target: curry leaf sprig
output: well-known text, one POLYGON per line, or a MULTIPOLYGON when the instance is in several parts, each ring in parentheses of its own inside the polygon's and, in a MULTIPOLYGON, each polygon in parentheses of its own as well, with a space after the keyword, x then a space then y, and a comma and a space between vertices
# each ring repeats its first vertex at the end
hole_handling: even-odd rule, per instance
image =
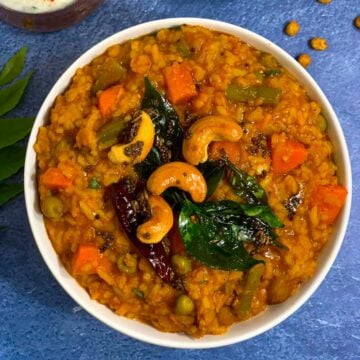
POLYGON ((272 228, 277 227, 281 227, 282 225, 271 211, 269 207, 262 205, 253 206, 247 204, 243 205, 230 200, 226 200, 218 202, 206 202, 202 204, 196 204, 186 199, 183 203, 179 218, 179 229, 186 248, 189 253, 199 261, 206 264, 211 267, 226 270, 233 270, 246 271, 261 261, 254 258, 248 253, 244 245, 246 243, 252 243, 257 246, 276 243, 276 236, 272 228))
MULTIPOLYGON (((20 194, 23 190, 23 183, 18 183, 4 182, 17 172, 24 166, 25 152, 25 148, 17 143, 29 134, 34 120, 31 116, 23 118, 0 118, 0 207, 6 203, 6 202, 20 194)), ((0 117, 6 114, 15 108, 19 103, 24 94, 26 88, 33 73, 30 71, 24 76, 19 78, 23 70, 25 63, 27 51, 27 47, 23 47, 8 60, 2 68, 0 72, 0 117)), ((1 226, 0 231, 4 231, 5 227, 1 226)))
POLYGON ((232 188, 234 193, 238 196, 239 201, 226 200, 215 202, 207 200, 202 204, 195 204, 185 197, 181 202, 179 220, 179 230, 187 251, 200 262, 217 269, 246 271, 262 261, 256 259, 247 250, 245 244, 251 244, 255 248, 264 245, 274 245, 282 249, 287 248, 278 241, 274 229, 283 227, 282 223, 269 206, 266 193, 256 179, 225 159, 219 161, 210 160, 200 165, 199 169, 203 174, 208 186, 207 199, 214 193, 222 179, 226 180, 232 188))
POLYGON ((179 160, 181 157, 181 145, 183 133, 178 115, 169 101, 158 91, 146 76, 144 80, 145 86, 145 92, 141 107, 144 110, 148 112, 154 124, 156 133, 154 145, 146 159, 141 163, 135 166, 136 171, 144 178, 146 178, 159 166, 167 162, 179 160))

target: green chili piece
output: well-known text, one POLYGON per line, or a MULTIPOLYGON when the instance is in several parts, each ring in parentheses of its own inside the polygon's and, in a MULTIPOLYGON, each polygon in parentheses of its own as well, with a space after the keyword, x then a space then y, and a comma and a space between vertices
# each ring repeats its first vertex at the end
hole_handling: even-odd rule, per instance
POLYGON ((282 93, 281 89, 274 88, 268 87, 257 87, 257 98, 262 98, 265 105, 276 105, 279 103, 282 93))
POLYGON ((133 288, 133 292, 138 298, 143 299, 144 299, 144 292, 141 290, 137 288, 133 288))
POLYGON ((242 87, 236 84, 230 84, 226 90, 226 96, 230 101, 235 102, 248 102, 256 100, 262 97, 263 104, 268 105, 277 105, 280 99, 282 92, 280 89, 268 87, 258 86, 242 87))
POLYGON ((108 148, 117 143, 118 136, 125 127, 126 121, 122 118, 118 118, 106 124, 100 129, 98 136, 98 145, 100 150, 103 150, 108 148))
POLYGON ((188 45, 184 40, 180 39, 176 44, 176 46, 177 50, 181 57, 186 58, 190 57, 191 55, 191 51, 188 45))
POLYGON ((91 179, 88 185, 88 188, 93 189, 101 189, 102 186, 101 185, 98 180, 95 177, 91 179))
POLYGON ((259 286, 261 278, 263 274, 265 269, 264 264, 260 263, 252 267, 248 272, 245 286, 244 291, 241 297, 239 306, 234 309, 241 320, 245 320, 249 313, 251 308, 251 304, 254 296, 259 286))
POLYGON ((240 86, 236 84, 231 84, 227 87, 226 92, 226 96, 230 101, 235 102, 248 102, 256 99, 256 92, 255 87, 249 87, 245 88, 240 86))
POLYGON ((274 77, 279 75, 283 72, 282 71, 281 69, 276 69, 276 68, 274 69, 270 69, 265 71, 264 74, 265 77, 274 77))
POLYGON ((96 94, 99 90, 103 90, 118 82, 124 78, 126 74, 126 69, 118 62, 114 58, 109 58, 97 69, 96 74, 97 72, 96 80, 92 88, 92 93, 96 94))

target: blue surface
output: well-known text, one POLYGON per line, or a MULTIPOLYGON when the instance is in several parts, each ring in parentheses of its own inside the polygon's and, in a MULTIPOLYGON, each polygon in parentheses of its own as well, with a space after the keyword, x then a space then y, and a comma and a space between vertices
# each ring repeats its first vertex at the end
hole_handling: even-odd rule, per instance
POLYGON ((272 330, 249 341, 219 349, 189 351, 166 349, 138 342, 116 332, 97 321, 84 311, 63 291, 46 267, 36 247, 27 221, 23 197, 13 200, 0 210, 0 224, 10 227, 5 233, 0 233, 0 359, 169 359, 228 359, 360 359, 360 249, 359 234, 360 192, 359 188, 360 168, 360 32, 352 24, 353 19, 360 14, 360 0, 335 0, 329 5, 322 5, 314 0, 241 0, 179 0, 108 0, 93 15, 77 26, 53 34, 34 34, 25 32, 0 23, 0 64, 24 44, 29 45, 28 68, 37 70, 22 104, 10 115, 35 115, 45 96, 61 73, 83 52, 107 36, 132 25, 155 19, 178 16, 206 17, 230 22, 252 30, 270 39, 293 55, 308 51, 314 59, 309 71, 325 92, 336 111, 343 127, 351 155, 354 179, 352 216, 342 249, 332 269, 324 282, 308 303, 290 318, 272 330), (313 36, 326 36, 330 49, 322 53, 310 50, 306 42, 313 36), (301 32, 294 39, 282 33, 284 24, 293 17, 302 24, 301 32))

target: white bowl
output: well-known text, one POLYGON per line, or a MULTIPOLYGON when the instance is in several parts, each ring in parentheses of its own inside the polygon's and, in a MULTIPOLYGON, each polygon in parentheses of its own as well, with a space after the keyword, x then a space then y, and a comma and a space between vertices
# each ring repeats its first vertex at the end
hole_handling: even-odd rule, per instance
POLYGON ((68 294, 82 307, 99 320, 122 333, 142 341, 167 347, 182 348, 213 348, 240 342, 260 334, 274 327, 296 311, 299 307, 305 303, 318 287, 330 269, 341 246, 349 219, 352 191, 351 166, 347 147, 341 127, 334 111, 323 92, 309 74, 286 52, 270 41, 250 31, 237 26, 222 22, 212 20, 193 18, 176 18, 153 21, 135 26, 113 35, 91 48, 71 65, 55 84, 43 103, 35 121, 30 137, 27 150, 24 173, 26 207, 32 231, 38 247, 47 265, 54 276, 68 294), (69 84, 72 77, 77 69, 89 63, 92 59, 101 54, 111 45, 129 40, 168 27, 176 26, 182 24, 200 25, 218 31, 231 34, 261 50, 273 54, 281 64, 297 78, 307 90, 310 96, 319 102, 328 121, 330 137, 335 147, 335 159, 339 169, 338 174, 340 183, 344 185, 348 191, 347 201, 336 223, 332 235, 318 260, 318 268, 313 278, 303 285, 297 293, 282 304, 270 306, 265 312, 245 322, 232 326, 229 332, 224 335, 216 336, 207 335, 200 339, 193 339, 185 335, 179 334, 162 333, 147 325, 118 316, 106 307, 91 299, 88 294, 65 269, 61 263, 48 237, 42 215, 39 209, 36 179, 36 154, 33 148, 38 132, 38 128, 48 122, 49 112, 54 103, 55 98, 65 90, 69 84))

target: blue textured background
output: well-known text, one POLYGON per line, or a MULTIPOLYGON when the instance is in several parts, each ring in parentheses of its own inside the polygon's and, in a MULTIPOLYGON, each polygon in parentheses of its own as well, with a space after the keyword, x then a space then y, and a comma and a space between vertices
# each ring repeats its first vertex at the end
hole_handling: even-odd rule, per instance
POLYGON ((105 4, 81 24, 56 33, 46 34, 28 33, 0 23, 0 64, 24 44, 29 46, 27 69, 37 69, 23 102, 11 115, 35 115, 45 96, 61 73, 83 52, 107 36, 132 25, 155 19, 179 16, 206 17, 230 22, 252 30, 268 38, 285 49, 293 56, 308 51, 314 59, 309 71, 327 95, 339 117, 349 146, 353 166, 354 190, 352 216, 342 249, 329 275, 310 301, 289 319, 272 330, 249 341, 219 349, 186 351, 166 349, 138 342, 116 332, 97 321, 80 308, 61 288, 49 272, 40 256, 32 237, 26 217, 23 196, 13 200, 0 210, 0 224, 10 227, 5 233, 0 233, 0 359, 169 359, 229 359, 360 359, 360 250, 359 233, 360 193, 359 188, 360 166, 360 31, 353 26, 352 20, 360 14, 360 0, 335 0, 329 5, 322 5, 314 0, 144 0, 106 0, 105 4), (313 36, 325 36, 328 40, 330 49, 321 53, 310 50, 306 42, 313 36), (285 23, 292 18, 297 19, 303 28, 296 38, 287 37, 282 31, 285 23))

